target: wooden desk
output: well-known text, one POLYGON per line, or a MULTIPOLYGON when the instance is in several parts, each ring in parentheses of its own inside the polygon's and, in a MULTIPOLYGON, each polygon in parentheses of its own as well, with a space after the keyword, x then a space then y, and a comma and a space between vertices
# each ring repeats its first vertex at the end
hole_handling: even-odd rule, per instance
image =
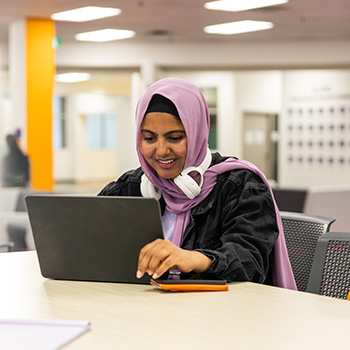
POLYGON ((47 280, 41 277, 35 252, 0 253, 0 318, 56 318, 90 320, 92 329, 68 345, 65 349, 153 349, 157 348, 176 349, 294 349, 349 349, 347 334, 350 328, 350 302, 331 298, 250 283, 231 283, 228 292, 200 292, 184 293, 164 292, 147 285, 138 285, 59 281, 47 280))

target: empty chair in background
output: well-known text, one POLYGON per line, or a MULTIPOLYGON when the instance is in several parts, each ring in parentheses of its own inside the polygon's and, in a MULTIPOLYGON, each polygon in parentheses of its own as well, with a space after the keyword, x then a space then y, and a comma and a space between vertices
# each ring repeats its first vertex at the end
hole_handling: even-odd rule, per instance
POLYGON ((48 194, 52 192, 33 190, 29 188, 14 187, 10 188, 1 188, 0 193, 0 242, 12 242, 13 244, 11 251, 33 250, 35 247, 24 200, 24 197, 28 194, 48 194))
POLYGON ((350 186, 340 185, 334 186, 318 186, 310 187, 307 192, 303 213, 310 215, 318 215, 334 217, 336 221, 332 227, 332 230, 336 232, 350 232, 350 217, 349 213, 350 203, 350 186))
POLYGON ((24 189, 20 189, 18 193, 16 204, 13 215, 8 218, 8 222, 6 228, 8 240, 13 243, 12 251, 21 251, 35 248, 34 245, 25 205, 24 197, 28 194, 33 192, 28 188, 24 189))
POLYGON ((350 289, 350 233, 346 232, 328 232, 320 237, 318 241, 307 290, 307 292, 342 299, 346 299, 350 289))
POLYGON ((320 236, 329 231, 332 224, 335 220, 334 218, 308 215, 300 213, 289 212, 281 211, 280 213, 289 257, 297 287, 299 291, 306 291, 311 269, 317 242, 320 236))
POLYGON ((305 200, 307 193, 307 189, 294 189, 290 188, 272 187, 273 193, 277 204, 280 211, 297 212, 302 213, 304 208, 305 200))

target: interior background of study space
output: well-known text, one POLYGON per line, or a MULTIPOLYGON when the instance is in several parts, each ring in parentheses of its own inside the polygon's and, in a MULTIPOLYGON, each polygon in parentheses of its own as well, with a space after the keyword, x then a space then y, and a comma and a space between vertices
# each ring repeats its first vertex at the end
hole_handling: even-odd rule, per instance
MULTIPOLYGON (((226 155, 232 155, 251 161, 260 167, 271 181, 283 187, 298 187, 338 185, 348 185, 350 181, 350 25, 339 34, 309 33, 306 26, 318 13, 314 7, 310 12, 300 13, 297 21, 301 24, 300 35, 287 38, 284 34, 269 37, 268 30, 256 37, 245 34, 232 39, 213 37, 195 42, 165 34, 108 43, 87 43, 65 40, 56 52, 56 73, 75 71, 91 73, 90 81, 72 84, 55 83, 53 126, 54 170, 55 183, 75 183, 106 182, 114 179, 127 170, 138 166, 135 148, 134 114, 136 103, 142 92, 151 82, 164 77, 175 76, 190 80, 202 90, 209 104, 212 124, 210 138, 210 148, 226 155)), ((12 109, 8 65, 8 43, 0 40, 0 154, 5 152, 5 135, 11 132, 11 113, 12 109)), ((326 1, 312 2, 319 7, 329 6, 326 1)), ((344 1, 335 1, 332 6, 342 6, 344 1)), ((342 20, 349 15, 349 10, 344 10, 342 20)))

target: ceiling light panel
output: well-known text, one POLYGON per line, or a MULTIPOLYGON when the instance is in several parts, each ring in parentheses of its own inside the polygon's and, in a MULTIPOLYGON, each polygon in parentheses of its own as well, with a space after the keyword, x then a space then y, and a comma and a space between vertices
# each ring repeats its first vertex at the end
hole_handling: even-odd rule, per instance
POLYGON ((135 36, 135 32, 131 30, 108 29, 107 29, 103 29, 103 30, 94 31, 82 33, 80 33, 75 36, 76 40, 82 41, 103 42, 125 39, 134 37, 135 36))
POLYGON ((204 27, 204 32, 211 34, 229 35, 238 34, 256 31, 265 30, 273 28, 273 23, 264 21, 243 20, 241 21, 212 25, 204 27))
POLYGON ((55 77, 55 81, 57 82, 70 83, 81 82, 86 81, 90 79, 90 75, 89 73, 85 73, 71 72, 72 73, 67 73, 57 74, 55 77))
POLYGON ((119 15, 121 12, 121 10, 117 8, 112 8, 92 6, 84 7, 66 11, 53 14, 51 18, 56 21, 61 21, 82 22, 89 21, 109 17, 119 15))
POLYGON ((235 12, 248 10, 258 8, 284 4, 288 2, 288 0, 221 0, 219 1, 214 1, 205 3, 204 6, 206 9, 215 10, 228 11, 235 12))

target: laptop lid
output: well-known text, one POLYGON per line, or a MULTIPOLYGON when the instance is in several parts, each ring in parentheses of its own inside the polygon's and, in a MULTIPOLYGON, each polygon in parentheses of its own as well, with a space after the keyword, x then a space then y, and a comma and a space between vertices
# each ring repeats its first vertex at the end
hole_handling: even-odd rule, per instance
POLYGON ((42 275, 47 278, 55 279, 149 284, 149 276, 137 280, 136 275, 139 250, 148 243, 158 238, 163 238, 160 210, 158 201, 152 198, 134 197, 71 196, 59 195, 26 195, 25 200, 42 275))

